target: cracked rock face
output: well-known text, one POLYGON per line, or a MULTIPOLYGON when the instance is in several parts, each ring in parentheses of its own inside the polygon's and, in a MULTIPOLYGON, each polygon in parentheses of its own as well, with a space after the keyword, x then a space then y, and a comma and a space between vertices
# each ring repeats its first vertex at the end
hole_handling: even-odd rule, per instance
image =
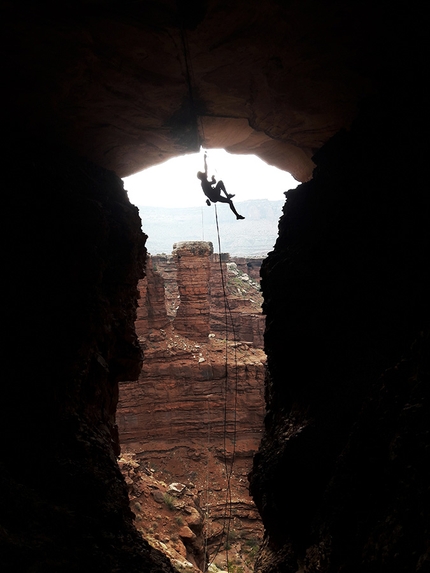
POLYGON ((228 321, 229 331, 226 341, 226 320, 224 302, 219 300, 222 292, 218 261, 209 261, 209 253, 212 249, 210 242, 183 242, 180 247, 182 253, 187 253, 188 269, 181 279, 186 283, 186 277, 197 301, 185 299, 187 311, 186 317, 188 326, 185 334, 178 330, 178 323, 183 328, 183 320, 167 315, 165 294, 171 287, 171 278, 164 279, 161 274, 169 265, 159 257, 148 257, 145 280, 139 281, 140 296, 135 327, 144 356, 144 363, 139 380, 121 383, 117 418, 123 446, 143 444, 145 450, 173 448, 175 444, 190 445, 192 441, 206 448, 207 408, 211 408, 211 435, 217 447, 222 447, 224 416, 228 417, 230 430, 237 409, 238 450, 249 453, 256 448, 261 434, 264 409, 263 388, 265 355, 262 349, 261 338, 255 334, 256 345, 252 340, 253 319, 262 318, 249 299, 259 294, 256 285, 240 295, 228 290, 232 286, 227 282, 226 296, 232 311, 228 321), (196 310, 202 297, 206 299, 207 323, 219 328, 202 338, 200 328, 202 322, 201 315, 196 310), (209 269, 195 281, 203 264, 200 255, 193 255, 191 251, 205 253, 209 269), (224 404, 223 386, 226 372, 226 352, 228 371, 228 405, 224 404), (238 386, 236 399, 233 396, 232 380, 236 380, 238 386), (233 334, 231 320, 236 322, 233 334))
MULTIPOLYGON (((207 552, 223 570, 227 568, 224 547, 229 539, 225 519, 226 465, 232 468, 232 478, 229 484, 232 507, 230 557, 244 573, 251 573, 258 542, 262 535, 262 525, 249 494, 247 477, 261 437, 264 408, 263 390, 265 357, 260 338, 255 336, 257 344, 252 344, 254 319, 263 318, 249 299, 258 297, 258 288, 246 274, 248 293, 242 288, 240 297, 223 262, 231 320, 235 322, 234 334, 231 327, 226 341, 226 320, 219 262, 212 253, 211 242, 184 242, 176 244, 172 257, 148 257, 145 279, 139 282, 141 297, 137 312, 136 329, 145 359, 139 381, 120 383, 117 419, 123 452, 134 452, 140 464, 153 466, 148 472, 158 479, 169 481, 168 494, 181 496, 185 488, 199 497, 201 506, 206 512, 204 524, 196 511, 193 516, 173 515, 162 531, 149 525, 156 515, 153 499, 163 505, 163 493, 156 489, 150 496, 143 496, 136 476, 137 488, 128 489, 132 501, 138 497, 142 503, 141 517, 135 520, 136 527, 155 548, 154 538, 168 541, 178 552, 183 541, 183 555, 194 563, 203 564, 203 549, 195 534, 202 539, 202 526, 208 538, 207 552), (168 318, 162 284, 165 280, 166 293, 180 292, 181 301, 176 318, 168 318), (210 313, 205 324, 219 327, 200 340, 202 320, 198 305, 210 313), (177 275, 179 290, 172 288, 173 275, 177 275), (177 319, 183 301, 188 311, 177 319), (180 267, 178 252, 188 267, 180 267), (186 332, 179 334, 178 327, 183 328, 186 323, 186 332)), ((174 564, 175 555, 165 550, 174 564)))
POLYGON ((422 139, 410 140, 411 128, 404 114, 418 126, 422 104, 408 109, 410 95, 417 100, 424 96, 405 84, 404 90, 390 91, 364 108, 349 132, 340 132, 314 158, 317 164, 313 179, 288 193, 276 246, 262 266, 262 285, 266 315, 265 346, 268 358, 265 431, 251 477, 251 490, 266 527, 266 539, 255 569, 260 573, 322 573, 353 571, 403 572, 424 571, 429 567, 428 539, 429 465, 422 465, 429 455, 429 302, 430 280, 424 272, 430 252, 429 199, 420 182, 422 174, 409 175, 403 156, 425 157, 422 139), (385 157, 385 169, 381 172, 375 150, 385 157), (398 141, 396 148, 385 148, 387 138, 398 141), (398 122, 391 122, 395 109, 398 122))
POLYGON ((6 27, 1 36, 8 58, 3 60, 4 108, 8 110, 6 121, 16 132, 36 135, 52 133, 98 164, 125 176, 174 156, 197 149, 199 143, 212 147, 223 147, 234 153, 256 153, 267 162, 289 171, 300 181, 309 180, 314 166, 311 157, 317 149, 341 128, 349 126, 361 98, 375 88, 375 78, 397 61, 406 37, 404 18, 372 4, 370 13, 365 3, 358 5, 334 1, 322 4, 311 0, 284 3, 276 1, 223 3, 218 0, 202 2, 164 0, 151 3, 140 0, 132 3, 105 2, 73 4, 61 11, 49 3, 5 5, 3 19, 6 27))
POLYGON ((212 242, 195 241, 193 242, 180 242, 174 245, 173 254, 177 262, 177 278, 180 300, 175 320, 175 327, 178 332, 186 336, 191 336, 197 340, 206 340, 210 332, 210 309, 209 296, 210 256, 213 252, 212 242))
POLYGON ((115 459, 119 452, 118 431, 115 420, 119 381, 137 376, 142 366, 142 355, 134 329, 137 300, 136 282, 143 274, 145 243, 137 210, 128 200, 120 179, 113 174, 57 147, 35 149, 28 155, 10 148, 8 160, 2 167, 5 186, 20 191, 18 200, 10 193, 4 199, 7 216, 2 226, 6 274, 2 287, 7 306, 3 308, 2 325, 8 334, 3 343, 1 394, 2 403, 7 405, 0 420, 4 444, 1 465, 1 497, 0 568, 4 571, 122 571, 126 572, 148 570, 166 573, 172 571, 170 563, 145 543, 134 529, 124 483, 115 459))

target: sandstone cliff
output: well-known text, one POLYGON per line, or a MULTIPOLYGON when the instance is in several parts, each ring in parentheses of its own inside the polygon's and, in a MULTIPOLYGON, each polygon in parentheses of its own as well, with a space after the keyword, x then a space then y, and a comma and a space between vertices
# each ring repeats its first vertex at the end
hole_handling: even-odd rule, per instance
MULTIPOLYGON (((262 348, 265 319, 261 312, 262 298, 259 285, 260 279, 261 258, 230 257, 228 253, 221 255, 221 266, 218 254, 214 254, 209 257, 210 270, 210 278, 208 292, 203 296, 209 305, 209 330, 206 324, 206 332, 216 332, 225 338, 227 329, 228 337, 232 340, 248 341, 256 348, 262 348), (224 296, 224 288, 227 294, 227 301, 224 296)), ((188 312, 192 314, 196 312, 192 308, 188 311, 184 308, 185 300, 181 300, 178 285, 178 272, 177 257, 170 255, 159 255, 149 257, 148 280, 154 282, 160 279, 152 278, 152 268, 156 269, 156 273, 164 279, 165 295, 167 314, 171 319, 175 318, 182 303, 181 316, 188 312)), ((192 259, 191 266, 191 274, 184 273, 184 284, 194 284, 201 271, 201 267, 196 264, 196 259, 192 259)), ((154 296, 152 304, 156 304, 158 309, 150 312, 158 313, 164 312, 163 305, 159 305, 154 296)), ((145 316, 146 310, 137 311, 145 316)), ((144 282, 141 288, 146 289, 144 282)))
MULTIPOLYGON (((260 521, 248 493, 247 475, 251 467, 251 460, 261 438, 264 409, 263 394, 265 356, 261 348, 254 346, 252 328, 244 328, 254 316, 263 319, 257 304, 259 296, 258 285, 241 273, 227 255, 223 255, 221 262, 208 243, 182 243, 175 246, 172 258, 158 257, 148 263, 146 278, 140 282, 141 303, 137 312, 136 328, 145 359, 139 381, 121 383, 117 417, 123 451, 134 453, 137 463, 152 468, 153 475, 168 483, 180 481, 198 496, 200 506, 205 513, 204 532, 208 539, 208 551, 220 566, 226 567, 225 546, 227 542, 226 522, 233 533, 229 533, 230 555, 248 572, 252 562, 246 547, 256 546, 261 535, 260 521), (172 305, 164 299, 162 268, 166 277, 165 293, 179 292, 174 299, 179 308, 171 320, 166 309, 172 305), (236 280, 228 287, 235 292, 227 295, 231 313, 225 314, 223 281, 230 277, 236 280), (234 324, 226 334, 225 319, 234 324), (175 274, 179 288, 172 288, 175 274), (226 506, 226 496, 232 498, 226 506), (247 340, 240 340, 243 333, 247 340)), ((181 551, 192 564, 201 566, 203 554, 195 548, 181 551)))
POLYGON ((5 572, 111 571, 138 572, 152 568, 161 573, 173 571, 170 563, 138 535, 133 525, 124 481, 115 461, 119 446, 115 414, 118 396, 118 381, 137 377, 142 363, 142 353, 134 330, 137 302, 137 281, 144 275, 145 241, 136 207, 130 204, 119 178, 61 148, 40 147, 25 156, 10 148, 8 158, 9 190, 15 184, 23 190, 18 202, 8 194, 10 217, 2 228, 14 249, 4 248, 8 277, 4 280, 6 305, 2 317, 8 331, 8 350, 2 357, 4 372, 9 381, 2 393, 2 403, 7 405, 1 419, 1 430, 5 440, 0 475, 1 487, 0 569, 5 572), (18 381, 22 378, 31 382, 24 393, 18 381), (23 338, 24 323, 32 343, 23 338), (34 192, 35 188, 43 191, 43 198, 34 192), (23 303, 31 293, 31 304, 23 303))
POLYGON ((339 134, 314 157, 317 165, 313 180, 288 193, 276 248, 262 266, 262 281, 267 317, 265 340, 268 357, 268 375, 266 381, 267 412, 264 437, 254 463, 250 487, 265 523, 266 539, 256 570, 260 572, 293 573, 301 562, 306 573, 352 571, 426 571, 430 567, 428 505, 430 498, 428 465, 429 397, 429 276, 426 272, 430 244, 429 229, 429 199, 423 196, 420 183, 410 184, 401 158, 405 151, 419 157, 425 151, 399 135, 399 124, 391 125, 391 115, 401 108, 400 100, 388 107, 388 97, 368 103, 350 131, 339 134), (384 152, 391 170, 379 174, 372 156, 373 148, 385 149, 388 135, 400 143, 384 152))
POLYGON ((196 241, 192 242, 179 242, 172 247, 177 266, 177 278, 179 294, 179 305, 174 322, 176 331, 198 341, 206 340, 210 332, 209 322, 210 310, 209 300, 210 268, 210 262, 209 257, 213 251, 212 243, 196 241))

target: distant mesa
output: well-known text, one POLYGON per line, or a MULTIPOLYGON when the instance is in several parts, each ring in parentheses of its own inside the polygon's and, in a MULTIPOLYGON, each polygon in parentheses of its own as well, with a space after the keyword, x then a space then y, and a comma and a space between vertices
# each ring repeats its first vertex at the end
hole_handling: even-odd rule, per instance
MULTIPOLYGON (((245 220, 238 223, 227 206, 221 205, 217 207, 221 247, 224 252, 229 252, 231 256, 250 257, 266 257, 268 252, 272 251, 277 238, 279 218, 282 214, 283 200, 273 201, 263 199, 238 202, 238 210, 245 216, 245 220)), ((172 208, 139 206, 143 231, 148 235, 147 246, 148 252, 154 255, 171 252, 172 245, 187 242, 201 241, 212 243, 218 251, 218 237, 213 206, 209 208, 203 203, 202 207, 180 208, 172 208)))

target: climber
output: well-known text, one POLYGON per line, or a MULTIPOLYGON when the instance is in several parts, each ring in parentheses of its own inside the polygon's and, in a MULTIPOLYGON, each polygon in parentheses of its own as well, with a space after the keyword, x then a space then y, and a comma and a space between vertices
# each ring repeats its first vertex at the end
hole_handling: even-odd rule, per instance
POLYGON ((197 176, 201 182, 202 189, 207 198, 206 202, 209 207, 212 201, 214 203, 219 202, 228 203, 232 212, 236 215, 236 219, 239 220, 246 218, 237 212, 232 201, 233 194, 228 194, 222 180, 217 182, 213 175, 210 181, 208 178, 207 153, 205 150, 204 155, 204 162, 205 172, 198 171, 197 176), (225 197, 221 196, 221 191, 225 193, 225 197))

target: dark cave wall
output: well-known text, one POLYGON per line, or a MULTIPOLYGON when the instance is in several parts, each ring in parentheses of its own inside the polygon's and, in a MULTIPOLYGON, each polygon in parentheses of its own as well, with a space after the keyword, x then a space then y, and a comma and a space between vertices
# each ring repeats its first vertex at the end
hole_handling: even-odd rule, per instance
POLYGON ((125 485, 115 460, 119 445, 115 421, 118 381, 136 378, 140 372, 142 357, 134 329, 138 279, 143 276, 145 234, 141 231, 137 209, 129 203, 121 180, 111 172, 99 168, 52 143, 20 141, 16 147, 9 137, 9 151, 2 158, 3 205, 7 214, 2 221, 3 288, 2 325, 7 336, 2 346, 1 428, 2 452, 0 473, 2 506, 0 536, 0 570, 5 571, 35 572, 82 571, 171 571, 170 566, 143 542, 132 526, 125 485))
POLYGON ((315 155, 314 179, 288 192, 277 243, 262 267, 262 286, 267 316, 265 346, 268 358, 266 431, 251 476, 251 490, 266 526, 266 540, 257 565, 257 572, 356 572, 429 571, 428 541, 429 465, 428 437, 430 429, 429 402, 429 279, 430 213, 425 170, 411 167, 425 164, 424 138, 420 127, 425 106, 419 84, 411 75, 405 85, 387 85, 384 92, 362 104, 360 113, 350 130, 339 133, 315 155))

